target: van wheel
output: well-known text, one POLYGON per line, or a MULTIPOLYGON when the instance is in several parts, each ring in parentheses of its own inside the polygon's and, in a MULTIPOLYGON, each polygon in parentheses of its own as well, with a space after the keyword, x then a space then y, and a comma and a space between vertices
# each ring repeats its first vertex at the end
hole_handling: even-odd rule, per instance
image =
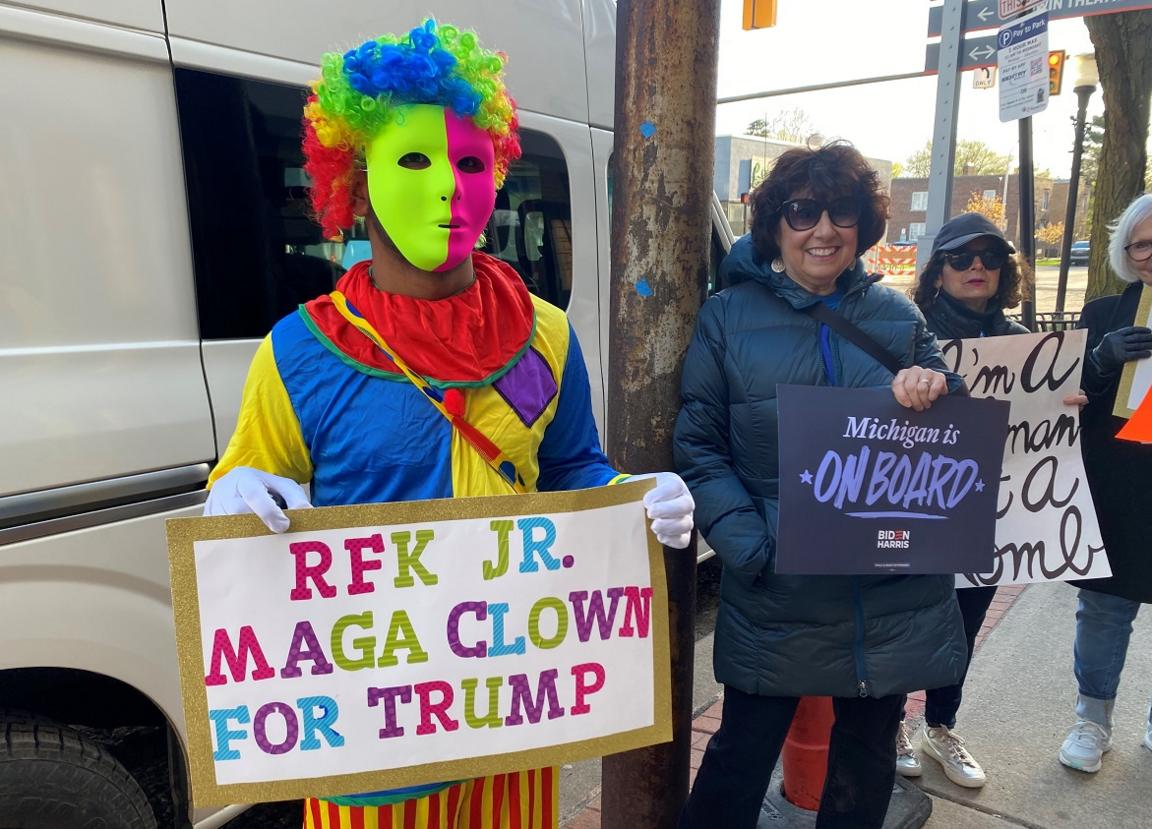
POLYGON ((144 792, 127 770, 101 746, 67 727, 48 721, 0 721, 0 829, 157 829, 156 820, 144 792))

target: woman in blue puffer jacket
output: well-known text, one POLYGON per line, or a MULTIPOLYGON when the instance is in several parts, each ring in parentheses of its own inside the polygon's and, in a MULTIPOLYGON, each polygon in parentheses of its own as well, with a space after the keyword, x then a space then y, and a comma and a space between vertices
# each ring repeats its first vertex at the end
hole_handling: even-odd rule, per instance
POLYGON ((721 271, 729 287, 704 303, 684 366, 681 409, 673 438, 676 464, 696 500, 696 523, 723 563, 720 607, 715 630, 715 673, 725 690, 722 724, 708 746, 681 823, 683 827, 753 827, 800 695, 832 695, 836 716, 817 828, 882 826, 894 778, 896 736, 904 692, 956 683, 968 656, 951 576, 794 576, 773 574, 778 505, 777 384, 891 387, 898 402, 919 412, 945 393, 965 393, 962 380, 948 371, 920 312, 909 299, 866 275, 859 255, 882 236, 888 202, 876 174, 852 146, 836 142, 816 150, 796 149, 785 152, 752 195, 753 231, 735 244, 721 271), (895 375, 877 360, 803 311, 818 301, 828 305, 876 341, 905 367, 895 375))

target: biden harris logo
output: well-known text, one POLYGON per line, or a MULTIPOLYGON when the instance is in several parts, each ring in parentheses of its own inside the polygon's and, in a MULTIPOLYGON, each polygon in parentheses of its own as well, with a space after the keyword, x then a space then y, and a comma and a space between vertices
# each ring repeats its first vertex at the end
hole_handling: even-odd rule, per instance
POLYGON ((877 533, 877 549, 909 549, 911 533, 907 530, 879 530, 877 533))

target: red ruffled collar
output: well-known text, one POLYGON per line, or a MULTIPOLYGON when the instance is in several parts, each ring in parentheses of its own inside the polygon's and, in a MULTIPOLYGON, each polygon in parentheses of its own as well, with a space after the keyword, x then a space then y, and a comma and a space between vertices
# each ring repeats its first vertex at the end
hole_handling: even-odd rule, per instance
MULTIPOLYGON (((411 369, 440 387, 473 386, 490 384, 511 367, 528 346, 534 331, 535 313, 531 295, 516 271, 499 259, 474 251, 471 258, 476 277, 470 286, 456 295, 440 300, 427 300, 381 291, 374 286, 369 275, 369 261, 356 264, 341 277, 336 287, 411 369)), ((327 294, 301 306, 312 326, 331 347, 360 364, 379 371, 399 373, 386 354, 342 317, 327 294)))

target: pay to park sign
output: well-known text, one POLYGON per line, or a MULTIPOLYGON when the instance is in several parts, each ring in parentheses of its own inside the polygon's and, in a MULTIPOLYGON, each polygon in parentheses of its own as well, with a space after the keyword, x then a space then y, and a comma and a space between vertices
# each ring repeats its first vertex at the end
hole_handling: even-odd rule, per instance
POLYGON ((290 533, 270 535, 255 516, 173 519, 168 526, 173 595, 194 800, 199 805, 343 794, 458 779, 612 753, 671 739, 666 596, 661 549, 647 530, 641 499, 651 481, 573 492, 293 511, 290 533))
POLYGON ((991 568, 997 492, 1009 404, 997 401, 942 397, 926 412, 916 413, 897 404, 890 389, 856 389, 779 385, 780 504, 775 573, 800 574, 955 573, 991 568))

